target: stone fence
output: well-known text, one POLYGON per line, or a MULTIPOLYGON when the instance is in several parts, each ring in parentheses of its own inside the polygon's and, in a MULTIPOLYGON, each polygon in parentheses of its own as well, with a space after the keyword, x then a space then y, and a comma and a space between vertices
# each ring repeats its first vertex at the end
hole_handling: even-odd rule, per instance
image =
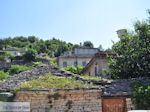
MULTIPOLYGON (((103 104, 103 100, 106 98, 102 96, 102 91, 99 89, 92 89, 66 90, 56 90, 52 89, 50 90, 23 90, 16 93, 13 101, 18 102, 30 102, 30 112, 103 112, 103 108, 104 108, 103 104)), ((125 105, 126 111, 122 111, 125 112, 128 110, 134 109, 133 106, 131 98, 123 96, 119 96, 121 97, 114 97, 116 98, 110 97, 111 98, 107 97, 106 99, 116 99, 116 100, 122 97, 123 98, 125 99, 125 105)), ((119 111, 112 111, 114 112, 118 112, 119 111)), ((118 108, 116 106, 116 108, 115 110, 118 108)), ((113 107, 113 104, 112 105, 113 107)))
POLYGON ((0 70, 7 69, 11 67, 11 64, 9 63, 3 62, 5 61, 0 61, 0 70))
POLYGON ((23 60, 13 60, 13 61, 8 63, 4 61, 0 61, 0 70, 3 70, 8 69, 12 66, 10 65, 25 65, 29 66, 33 65, 33 62, 41 62, 44 64, 50 64, 50 61, 48 59, 42 58, 37 58, 32 62, 30 62, 23 60))
POLYGON ((95 89, 93 90, 83 89, 81 90, 46 90, 28 91, 19 91, 16 95, 14 99, 14 101, 21 102, 30 102, 30 104, 31 112, 102 112, 101 95, 101 90, 97 90, 95 89))
POLYGON ((47 74, 48 73, 50 73, 54 75, 67 77, 73 75, 72 73, 65 71, 61 70, 58 68, 51 65, 42 64, 44 65, 40 65, 36 67, 31 70, 25 71, 18 74, 14 74, 14 75, 9 77, 7 80, 0 82, 0 90, 3 91, 9 91, 14 89, 20 85, 21 83, 31 80, 39 78, 41 76, 43 76, 47 74))

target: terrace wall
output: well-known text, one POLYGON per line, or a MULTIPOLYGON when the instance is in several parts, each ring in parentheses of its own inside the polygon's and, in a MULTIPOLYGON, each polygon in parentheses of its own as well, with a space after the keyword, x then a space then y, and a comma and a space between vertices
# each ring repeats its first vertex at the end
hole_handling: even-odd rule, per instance
POLYGON ((101 112, 102 108, 101 101, 101 91, 99 90, 59 90, 55 91, 51 90, 48 90, 44 91, 21 91, 16 94, 14 101, 25 102, 30 102, 31 110, 31 112, 101 112))
MULTIPOLYGON (((23 102, 30 102, 31 110, 31 112, 102 112, 102 100, 103 102, 102 94, 101 90, 95 89, 90 89, 92 90, 86 89, 83 89, 79 90, 47 90, 29 91, 20 91, 17 93, 16 94, 14 101, 23 102)), ((132 103, 130 98, 125 98, 126 100, 126 110, 131 110, 132 108, 132 103)))

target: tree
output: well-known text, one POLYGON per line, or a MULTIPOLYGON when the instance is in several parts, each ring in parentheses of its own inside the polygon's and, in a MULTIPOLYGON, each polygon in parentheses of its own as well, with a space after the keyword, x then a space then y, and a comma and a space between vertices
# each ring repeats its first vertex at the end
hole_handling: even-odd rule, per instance
POLYGON ((92 42, 90 41, 86 41, 83 43, 83 47, 92 48, 94 48, 94 46, 92 42))
POLYGON ((143 22, 137 21, 134 26, 134 33, 128 33, 123 36, 120 37, 120 41, 114 44, 112 48, 112 49, 116 55, 115 57, 110 58, 110 63, 109 70, 113 78, 126 78, 145 77, 150 77, 150 39, 150 23, 147 21, 141 21, 143 22))
POLYGON ((30 43, 34 43, 38 41, 38 40, 39 39, 34 36, 28 36, 28 40, 30 43))
POLYGON ((72 49, 80 47, 80 45, 76 44, 72 47, 74 48, 72 49))
POLYGON ((0 50, 2 50, 4 46, 4 43, 2 39, 0 39, 0 50))
POLYGON ((112 52, 112 49, 108 48, 104 51, 108 52, 112 52))
POLYGON ((26 61, 33 61, 36 57, 37 52, 33 49, 29 49, 28 52, 27 50, 23 56, 26 61))
POLYGON ((103 49, 102 45, 99 45, 98 49, 101 51, 104 51, 104 47, 103 49))
POLYGON ((139 81, 135 81, 133 82, 131 88, 132 86, 132 99, 136 109, 149 110, 150 108, 150 85, 147 85, 143 84, 139 81))

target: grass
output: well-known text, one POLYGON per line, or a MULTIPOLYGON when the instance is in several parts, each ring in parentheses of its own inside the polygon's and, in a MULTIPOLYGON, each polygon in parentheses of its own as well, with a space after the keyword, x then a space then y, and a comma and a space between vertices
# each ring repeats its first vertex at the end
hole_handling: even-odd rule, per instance
POLYGON ((67 77, 62 77, 54 76, 50 74, 46 74, 48 75, 43 76, 38 79, 32 80, 21 84, 17 89, 46 89, 44 88, 51 89, 70 89, 85 88, 91 88, 94 86, 90 84, 86 84, 81 81, 77 81, 73 78, 71 77, 65 78, 67 77))
POLYGON ((99 81, 103 79, 100 77, 91 76, 87 75, 83 75, 79 76, 83 79, 88 80, 92 80, 99 81))
POLYGON ((19 65, 11 65, 11 68, 8 70, 0 71, 0 80, 6 80, 12 75, 17 74, 24 71, 30 70, 33 68, 31 66, 19 65))
POLYGON ((24 71, 31 70, 32 68, 33 67, 29 67, 24 65, 11 65, 11 67, 8 72, 9 72, 9 75, 12 75, 17 74, 24 71))
POLYGON ((4 80, 8 78, 9 76, 9 74, 4 72, 5 71, 0 71, 0 80, 4 80))

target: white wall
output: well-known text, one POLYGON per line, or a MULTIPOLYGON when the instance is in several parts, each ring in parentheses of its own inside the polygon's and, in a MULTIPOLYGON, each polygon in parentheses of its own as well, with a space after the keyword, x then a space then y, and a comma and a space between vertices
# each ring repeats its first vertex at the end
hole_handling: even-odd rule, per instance
POLYGON ((106 59, 104 58, 96 58, 93 62, 89 67, 89 68, 86 69, 84 73, 85 74, 95 76, 95 67, 97 67, 97 72, 98 74, 102 74, 102 71, 108 69, 108 63, 106 59))
POLYGON ((58 64, 60 68, 63 68, 63 62, 67 62, 67 66, 74 66, 74 62, 76 62, 77 60, 78 65, 83 66, 82 63, 82 62, 86 62, 87 65, 88 63, 91 59, 93 57, 86 57, 82 58, 84 57, 76 57, 78 58, 69 57, 68 58, 64 57, 66 58, 60 57, 59 58, 58 64))

